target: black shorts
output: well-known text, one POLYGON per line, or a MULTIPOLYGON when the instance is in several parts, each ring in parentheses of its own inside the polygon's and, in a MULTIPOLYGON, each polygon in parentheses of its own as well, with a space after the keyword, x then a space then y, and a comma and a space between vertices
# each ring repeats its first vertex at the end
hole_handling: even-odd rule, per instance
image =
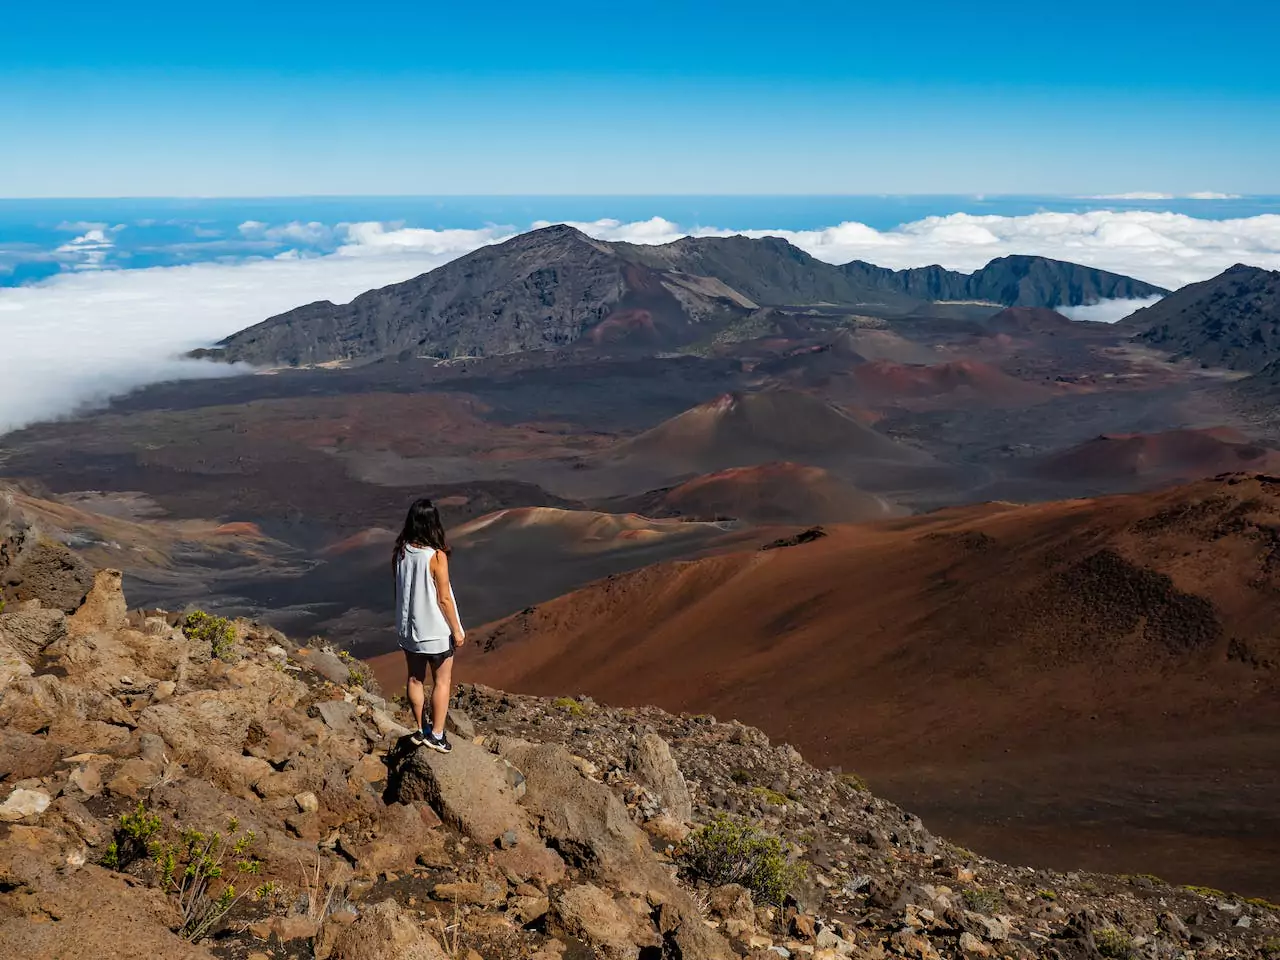
POLYGON ((451 636, 448 650, 440 653, 428 654, 423 654, 432 668, 438 669, 444 663, 453 657, 456 650, 456 644, 451 636))

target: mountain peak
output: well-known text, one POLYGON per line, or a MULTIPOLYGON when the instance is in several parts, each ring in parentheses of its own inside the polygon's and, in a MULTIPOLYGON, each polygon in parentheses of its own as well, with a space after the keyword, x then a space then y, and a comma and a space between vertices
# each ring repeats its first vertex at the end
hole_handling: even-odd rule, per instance
POLYGON ((1280 358, 1280 272, 1237 263, 1211 279, 1186 286, 1152 306, 1139 310, 1126 319, 1126 325, 1139 330, 1138 339, 1172 353, 1179 359, 1194 359, 1207 366, 1257 372, 1280 358))

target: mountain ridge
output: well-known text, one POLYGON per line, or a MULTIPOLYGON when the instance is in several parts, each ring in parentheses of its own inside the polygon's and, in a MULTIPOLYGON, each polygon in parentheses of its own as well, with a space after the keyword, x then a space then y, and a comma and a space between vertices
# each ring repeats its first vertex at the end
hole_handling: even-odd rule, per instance
POLYGON ((1010 307, 1042 307, 1077 306, 1105 299, 1138 299, 1169 293, 1165 289, 1133 278, 1069 262, 1028 255, 1008 255, 993 259, 980 269, 968 274, 933 265, 895 271, 858 260, 846 264, 840 269, 877 289, 892 290, 930 301, 968 300, 987 301, 1010 307))
POLYGON ((690 237, 654 246, 596 240, 563 223, 535 230, 472 252, 417 277, 363 293, 347 304, 317 301, 264 320, 191 355, 219 360, 295 366, 423 355, 441 358, 497 355, 562 348, 582 342, 598 347, 640 347, 651 351, 684 347, 761 306, 860 308, 897 316, 919 307, 921 290, 944 300, 996 296, 1006 305, 1052 306, 1082 303, 1108 296, 1143 296, 1164 291, 1134 279, 1044 258, 1001 258, 971 276, 926 267, 923 274, 891 271, 858 262, 841 267, 817 259, 779 237, 690 237))

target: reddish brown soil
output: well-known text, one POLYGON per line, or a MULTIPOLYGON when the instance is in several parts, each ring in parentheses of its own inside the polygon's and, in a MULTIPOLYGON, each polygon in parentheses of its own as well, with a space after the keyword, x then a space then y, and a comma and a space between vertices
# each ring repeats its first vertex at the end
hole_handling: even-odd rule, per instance
POLYGON ((683 517, 695 519, 731 518, 761 523, 820 523, 865 522, 887 518, 901 512, 883 498, 860 490, 823 469, 787 462, 776 462, 758 466, 733 468, 697 477, 676 486, 621 500, 617 507, 654 517, 683 517))
POLYGON ((1242 470, 1269 471, 1280 470, 1280 453, 1249 441, 1233 428, 1219 427, 1207 429, 1185 429, 1151 434, 1105 435, 1053 456, 1038 466, 1036 472, 1042 477, 1072 481, 1148 477, 1174 479, 1194 479, 1242 470))
POLYGON ((966 359, 933 364, 903 364, 886 361, 877 361, 859 366, 853 375, 860 393, 869 401, 879 402, 940 397, 962 398, 972 402, 995 406, 1027 404, 1049 399, 1054 392, 1046 386, 1029 383, 1005 373, 993 365, 977 360, 966 359))
MULTIPOLYGON (((614 702, 738 716, 798 745, 814 761, 844 765, 885 783, 962 833, 997 817, 1011 818, 1007 843, 1025 842, 1020 859, 1065 862, 1074 857, 1069 829, 1055 846, 1044 835, 1094 818, 1098 781, 1114 783, 1112 831, 1137 830, 1152 811, 1131 776, 1134 763, 1157 749, 1167 758, 1157 796, 1173 813, 1162 829, 1193 837, 1245 832, 1256 851, 1280 863, 1280 821, 1273 806, 1249 799, 1277 793, 1275 764, 1224 771, 1205 767, 1203 743, 1249 735, 1276 754, 1280 739, 1280 643, 1273 628, 1280 608, 1280 482, 1262 477, 1207 482, 1152 494, 1021 507, 990 505, 864 527, 836 528, 825 538, 799 547, 669 563, 610 578, 496 624, 476 639, 487 652, 468 658, 466 677, 520 691, 561 694, 581 691, 614 702), (962 778, 975 765, 1028 763, 1026 788, 1041 804, 1019 811, 962 778), (949 784, 949 794, 912 789, 931 780, 949 784), (1203 809, 1185 801, 1215 783, 1203 809), (1095 771, 1087 787, 1072 767, 1095 771)), ((1121 863, 1152 856, 1145 869, 1188 882, 1259 883, 1256 864, 1207 863, 1199 877, 1176 873, 1191 867, 1145 848, 1127 851, 1121 863)))
POLYGON ((821 399, 794 390, 772 390, 749 394, 727 394, 692 409, 614 448, 614 456, 650 464, 658 463, 699 473, 778 460, 779 454, 820 464, 825 461, 862 459, 895 462, 919 462, 927 458, 915 450, 898 443, 855 420, 821 399))

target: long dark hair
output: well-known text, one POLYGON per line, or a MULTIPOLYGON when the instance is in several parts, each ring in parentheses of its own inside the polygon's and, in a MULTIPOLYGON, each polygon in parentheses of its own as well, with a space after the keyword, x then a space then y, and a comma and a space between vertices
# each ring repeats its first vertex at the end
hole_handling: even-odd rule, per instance
POLYGON ((437 508, 430 499, 422 498, 415 501, 408 511, 403 528, 396 541, 393 553, 393 566, 403 559, 407 545, 427 546, 448 554, 452 551, 447 543, 445 531, 437 508))

